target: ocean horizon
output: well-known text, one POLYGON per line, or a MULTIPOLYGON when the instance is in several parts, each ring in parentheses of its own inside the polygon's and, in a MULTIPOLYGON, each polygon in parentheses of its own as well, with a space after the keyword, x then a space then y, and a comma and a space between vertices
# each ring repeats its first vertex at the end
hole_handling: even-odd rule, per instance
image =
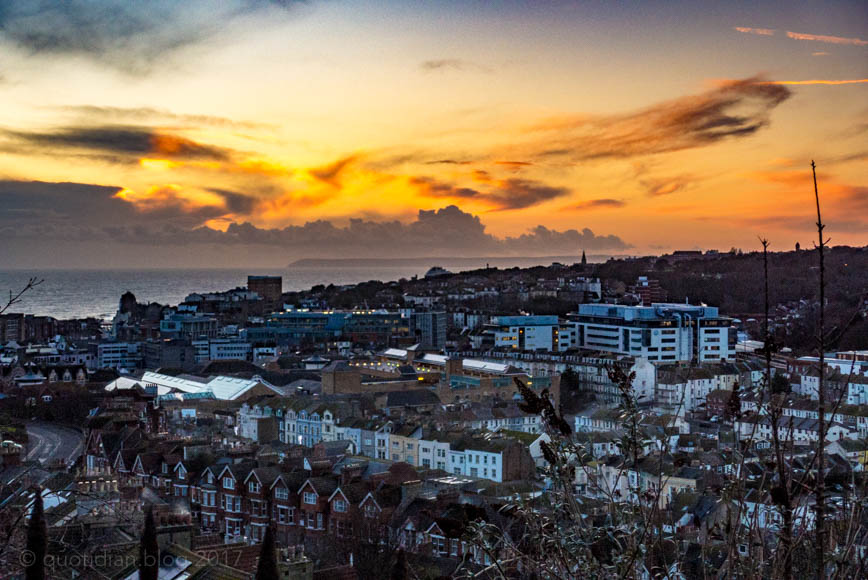
POLYGON ((52 269, 47 268, 0 271, 0 296, 5 297, 21 289, 31 277, 42 279, 42 283, 24 295, 19 303, 13 305, 9 312, 51 316, 60 319, 93 317, 108 320, 115 315, 120 297, 125 291, 131 291, 141 303, 156 302, 173 306, 180 303, 191 293, 223 291, 246 285, 248 275, 282 275, 284 291, 302 291, 319 284, 345 285, 375 280, 386 282, 423 275, 434 265, 457 272, 485 267, 487 263, 500 268, 518 266, 551 265, 551 257, 537 258, 479 258, 477 262, 472 259, 458 258, 454 260, 432 258, 412 263, 402 261, 394 264, 366 262, 354 267, 343 262, 335 265, 302 265, 280 268, 196 268, 52 269))

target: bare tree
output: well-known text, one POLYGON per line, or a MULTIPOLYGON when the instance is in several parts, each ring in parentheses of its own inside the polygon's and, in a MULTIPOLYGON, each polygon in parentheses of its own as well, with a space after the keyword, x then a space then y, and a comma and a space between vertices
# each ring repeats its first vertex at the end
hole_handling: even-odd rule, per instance
POLYGON ((30 277, 24 287, 20 289, 17 293, 11 290, 9 292, 9 297, 6 303, 0 306, 0 315, 4 314, 7 310, 17 303, 21 302, 23 295, 44 282, 44 280, 36 277, 30 277))
POLYGON ((817 248, 819 263, 819 319, 817 335, 817 346, 819 358, 818 369, 818 411, 819 415, 818 432, 817 458, 818 466, 815 484, 816 512, 816 531, 817 577, 821 580, 826 577, 826 542, 825 503, 825 462, 824 455, 826 432, 827 428, 826 422, 825 353, 825 273, 824 250, 829 240, 824 238, 824 230, 825 226, 822 222, 818 189, 816 175, 816 166, 813 159, 811 163, 816 204, 818 241, 817 248))

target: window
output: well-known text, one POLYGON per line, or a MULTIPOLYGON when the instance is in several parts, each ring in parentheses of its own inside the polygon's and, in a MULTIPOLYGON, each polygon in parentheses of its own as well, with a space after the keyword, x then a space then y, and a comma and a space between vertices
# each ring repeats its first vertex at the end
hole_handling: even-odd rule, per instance
POLYGON ((413 450, 414 446, 415 445, 411 443, 407 443, 406 447, 408 451, 409 450, 413 450))
POLYGON ((234 489, 234 479, 231 477, 224 477, 223 480, 223 487, 226 489, 234 489))
POLYGON ((275 489, 275 498, 280 500, 284 500, 288 499, 288 489, 284 487, 280 487, 275 489))
POLYGON ((317 529, 323 529, 323 514, 321 513, 317 513, 316 515, 316 519, 317 525, 316 524, 317 529))
POLYGON ((303 496, 303 500, 305 504, 316 505, 317 501, 317 494, 312 492, 304 492, 303 496))
POLYGON ((365 505, 365 516, 369 518, 376 517, 377 513, 377 507, 371 502, 365 505))
POLYGON ((497 474, 495 469, 492 469, 491 472, 491 477, 492 479, 496 479, 497 478, 497 474))
POLYGON ((254 481, 250 481, 249 484, 249 491, 252 493, 259 493, 260 489, 260 485, 258 482, 254 481))
POLYGON ((343 500, 337 498, 334 502, 334 511, 343 513, 347 511, 347 502, 343 500))

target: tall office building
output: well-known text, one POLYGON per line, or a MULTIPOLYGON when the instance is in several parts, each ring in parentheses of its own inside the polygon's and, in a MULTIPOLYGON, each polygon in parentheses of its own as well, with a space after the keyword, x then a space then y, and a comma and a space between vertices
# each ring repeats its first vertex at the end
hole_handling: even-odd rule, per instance
POLYGON ((730 319, 719 316, 717 307, 660 303, 649 306, 630 306, 607 304, 582 304, 575 319, 578 327, 577 347, 586 349, 619 353, 646 358, 653 362, 718 361, 733 358, 735 353, 735 342, 730 319))
POLYGON ((256 293, 272 308, 280 306, 282 294, 282 276, 260 276, 248 275, 248 290, 256 293))

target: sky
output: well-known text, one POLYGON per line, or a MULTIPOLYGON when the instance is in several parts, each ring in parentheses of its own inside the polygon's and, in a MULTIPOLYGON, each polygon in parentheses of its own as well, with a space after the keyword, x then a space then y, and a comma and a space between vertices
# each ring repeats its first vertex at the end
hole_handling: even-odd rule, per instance
POLYGON ((0 0, 0 268, 42 268, 280 266, 303 257, 532 256, 595 254, 653 255, 680 249, 756 249, 760 235, 781 251, 815 240, 811 159, 816 161, 824 219, 833 244, 868 245, 868 2, 376 2, 235 0, 170 2, 0 0))

